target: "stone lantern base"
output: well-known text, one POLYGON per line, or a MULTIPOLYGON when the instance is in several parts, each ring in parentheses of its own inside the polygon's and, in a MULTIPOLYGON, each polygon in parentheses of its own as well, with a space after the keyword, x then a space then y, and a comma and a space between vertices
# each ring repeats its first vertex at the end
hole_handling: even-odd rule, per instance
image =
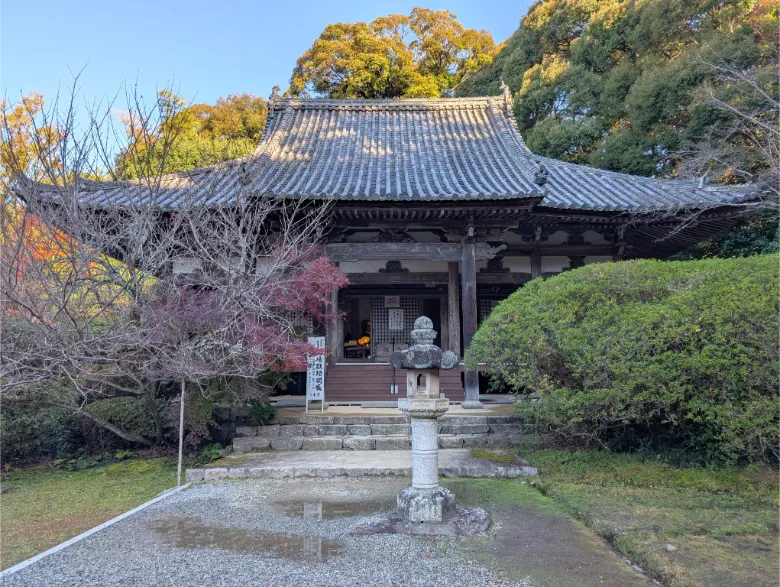
POLYGON ((488 529, 491 519, 491 515, 482 508, 463 509, 459 508, 454 510, 440 522, 413 522, 401 516, 397 511, 373 516, 362 520, 352 525, 348 530, 348 534, 357 535, 390 534, 425 535, 454 536, 469 536, 484 532, 488 529))
POLYGON ((398 496, 397 500, 398 508, 397 513, 403 518, 411 522, 440 522, 451 517, 455 510, 455 497, 448 489, 441 487, 433 489, 419 489, 412 487, 407 487, 398 496))

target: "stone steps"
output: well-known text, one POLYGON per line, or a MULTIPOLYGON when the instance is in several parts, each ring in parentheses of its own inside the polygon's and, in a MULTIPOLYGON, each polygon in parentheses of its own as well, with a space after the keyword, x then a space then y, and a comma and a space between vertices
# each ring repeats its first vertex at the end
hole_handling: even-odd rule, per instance
MULTIPOLYGON (((270 425, 257 427, 237 426, 233 446, 235 453, 248 453, 274 451, 370 450, 407 450, 411 448, 409 419, 403 416, 332 416, 309 414, 298 416, 283 416, 270 425)), ((492 447, 533 443, 539 442, 539 437, 531 433, 516 416, 445 416, 438 420, 437 427, 440 448, 459 448, 492 447)))
MULTIPOLYGON (((411 446, 410 438, 405 435, 388 435, 350 436, 316 436, 238 437, 233 442, 233 451, 238 454, 264 452, 269 450, 282 451, 362 450, 409 450, 411 446)), ((540 442, 540 437, 532 434, 515 433, 517 434, 440 434, 438 438, 439 448, 467 448, 494 447, 525 444, 534 444, 540 442)))

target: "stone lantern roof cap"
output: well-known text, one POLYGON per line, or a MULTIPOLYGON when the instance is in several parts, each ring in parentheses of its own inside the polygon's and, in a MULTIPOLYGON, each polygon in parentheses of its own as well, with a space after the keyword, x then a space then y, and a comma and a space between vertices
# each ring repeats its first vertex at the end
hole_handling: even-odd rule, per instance
POLYGON ((415 320, 411 336, 414 343, 408 350, 394 352, 390 358, 390 362, 393 367, 399 369, 429 370, 434 369, 451 369, 458 365, 458 357, 451 351, 442 352, 441 348, 432 343, 438 333, 433 328, 433 323, 429 317, 421 316, 415 320))

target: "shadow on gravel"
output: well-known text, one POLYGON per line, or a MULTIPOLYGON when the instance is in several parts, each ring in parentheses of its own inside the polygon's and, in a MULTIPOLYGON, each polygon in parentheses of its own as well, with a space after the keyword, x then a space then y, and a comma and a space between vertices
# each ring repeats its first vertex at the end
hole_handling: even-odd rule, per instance
POLYGON ((168 545, 176 548, 197 549, 220 549, 242 554, 254 554, 283 559, 320 561, 343 554, 343 546, 341 542, 315 537, 268 533, 256 530, 249 532, 241 528, 220 527, 210 526, 193 518, 183 517, 172 517, 161 521, 153 526, 155 532, 168 545))

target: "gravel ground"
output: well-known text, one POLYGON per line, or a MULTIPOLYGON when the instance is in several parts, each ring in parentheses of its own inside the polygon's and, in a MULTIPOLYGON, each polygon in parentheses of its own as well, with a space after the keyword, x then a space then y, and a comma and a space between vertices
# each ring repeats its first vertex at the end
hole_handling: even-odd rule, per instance
POLYGON ((347 528, 361 517, 392 509, 396 493, 409 482, 405 479, 375 479, 267 481, 255 479, 203 483, 182 491, 62 551, 4 579, 4 585, 328 585, 417 585, 421 586, 530 585, 521 579, 508 577, 462 549, 465 539, 378 535, 357 538, 346 534, 347 528))

